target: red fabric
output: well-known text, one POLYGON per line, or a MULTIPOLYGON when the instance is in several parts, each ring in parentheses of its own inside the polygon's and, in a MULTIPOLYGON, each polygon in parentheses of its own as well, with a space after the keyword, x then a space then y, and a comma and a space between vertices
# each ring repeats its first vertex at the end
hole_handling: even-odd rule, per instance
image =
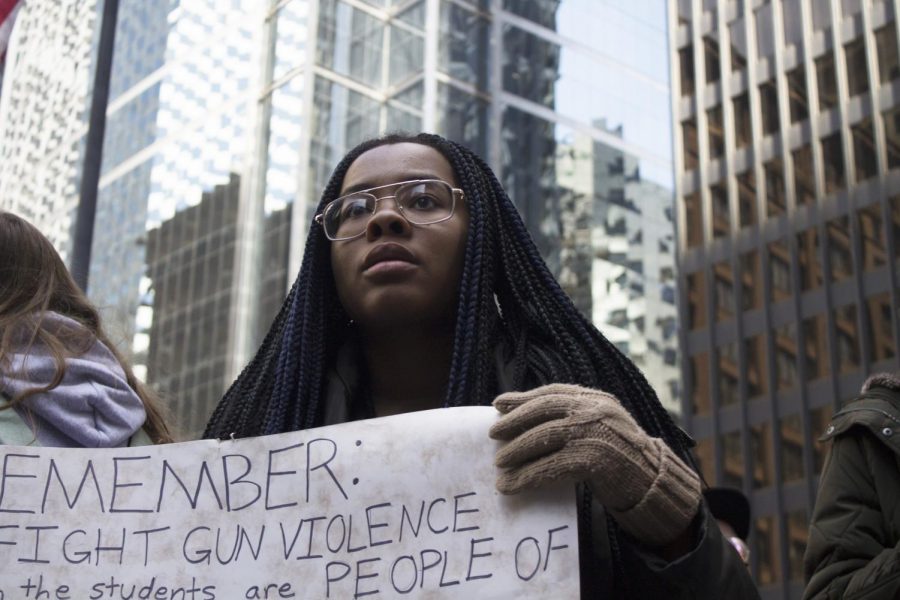
POLYGON ((0 0, 0 24, 2 24, 11 13, 20 0, 0 0))
POLYGON ((1 66, 5 58, 6 51, 9 40, 9 36, 11 32, 12 22, 10 19, 14 18, 14 11, 21 0, 0 0, 0 64, 1 66))

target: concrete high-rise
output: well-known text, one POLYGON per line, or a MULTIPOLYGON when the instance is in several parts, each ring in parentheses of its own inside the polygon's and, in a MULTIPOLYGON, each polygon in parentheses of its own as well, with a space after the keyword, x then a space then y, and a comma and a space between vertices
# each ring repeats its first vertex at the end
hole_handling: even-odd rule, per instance
POLYGON ((900 232, 900 72, 896 2, 879 0, 790 0, 738 1, 682 0, 670 4, 670 42, 676 158, 680 302, 684 379, 683 412, 686 426, 698 442, 698 455, 708 483, 741 487, 752 501, 752 569, 765 598, 799 598, 802 588, 802 560, 818 474, 827 448, 816 441, 839 404, 854 396, 868 373, 898 368, 897 267, 900 232))

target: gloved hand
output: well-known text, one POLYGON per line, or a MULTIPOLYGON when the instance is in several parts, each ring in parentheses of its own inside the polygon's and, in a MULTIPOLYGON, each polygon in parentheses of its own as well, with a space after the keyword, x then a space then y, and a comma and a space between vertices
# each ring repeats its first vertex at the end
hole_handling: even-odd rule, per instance
POLYGON ((496 454, 495 465, 506 470, 497 477, 497 488, 501 493, 512 494, 558 480, 586 481, 594 495, 609 511, 622 528, 635 538, 650 546, 665 546, 686 531, 697 512, 701 499, 700 480, 696 473, 679 459, 663 440, 648 436, 615 397, 605 392, 568 384, 551 384, 525 392, 504 393, 495 399, 493 405, 504 416, 491 427, 489 434, 493 439, 510 441, 496 454))

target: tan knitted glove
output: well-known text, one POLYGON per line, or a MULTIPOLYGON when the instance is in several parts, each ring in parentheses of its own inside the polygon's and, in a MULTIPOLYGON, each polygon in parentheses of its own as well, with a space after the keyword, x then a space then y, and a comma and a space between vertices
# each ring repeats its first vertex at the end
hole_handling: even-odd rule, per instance
POLYGON ((663 546, 673 541, 686 530, 697 512, 701 498, 700 481, 696 473, 679 459, 663 440, 647 435, 614 396, 601 391, 565 384, 551 384, 526 392, 501 394, 492 404, 504 416, 490 428, 489 436, 495 440, 510 440, 496 455, 495 464, 507 470, 498 475, 497 487, 500 492, 510 494, 558 480, 587 481, 593 493, 627 533, 650 546, 663 546))

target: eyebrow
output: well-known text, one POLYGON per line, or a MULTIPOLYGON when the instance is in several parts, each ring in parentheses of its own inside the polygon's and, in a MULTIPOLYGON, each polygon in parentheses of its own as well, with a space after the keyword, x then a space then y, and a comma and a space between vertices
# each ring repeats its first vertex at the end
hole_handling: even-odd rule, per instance
POLYGON ((378 185, 375 185, 371 182, 363 182, 349 187, 339 193, 339 196, 343 196, 366 190, 385 186, 407 181, 422 180, 438 180, 443 181, 443 178, 431 172, 407 172, 402 178, 396 182, 378 185))

